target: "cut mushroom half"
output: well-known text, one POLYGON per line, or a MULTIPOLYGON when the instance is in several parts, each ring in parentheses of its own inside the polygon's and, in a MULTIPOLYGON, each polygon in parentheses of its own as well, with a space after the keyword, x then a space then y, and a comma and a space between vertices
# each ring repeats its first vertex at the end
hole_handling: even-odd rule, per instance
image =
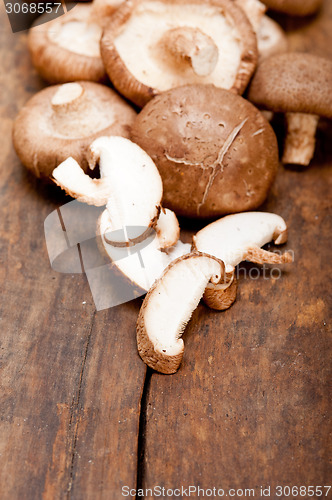
POLYGON ((244 212, 246 213, 234 214, 222 218, 208 225, 198 232, 193 238, 193 246, 197 251, 208 253, 220 259, 225 263, 226 269, 226 273, 233 273, 236 265, 245 260, 255 263, 261 264, 265 263, 278 264, 292 262, 292 258, 291 254, 287 252, 282 255, 264 250, 261 247, 272 241, 278 245, 287 242, 287 226, 284 220, 281 216, 272 213, 262 212, 244 212))
MULTIPOLYGON (((89 154, 89 165, 92 170, 98 162, 100 171, 100 179, 91 179, 71 157, 57 167, 53 172, 53 177, 56 183, 69 194, 80 201, 97 206, 106 205, 106 212, 108 216, 108 233, 113 234, 127 226, 145 228, 144 233, 151 227, 155 225, 159 215, 162 195, 162 182, 158 171, 153 161, 140 147, 125 138, 113 136, 114 137, 100 137, 91 144, 89 154)), ((144 239, 145 235, 140 233, 140 228, 133 241, 144 239)), ((121 239, 114 244, 126 244, 126 238, 121 239)))
POLYGON ((332 72, 332 62, 326 59, 306 53, 286 53, 276 55, 262 61, 257 70, 250 86, 248 97, 254 104, 263 109, 286 114, 287 131, 282 161, 286 164, 295 164, 308 166, 314 154, 316 128, 320 116, 332 120, 332 94, 331 90, 332 72))
POLYGON ((257 60, 257 47, 256 38, 249 21, 242 9, 231 0, 209 0, 205 3, 198 0, 135 0, 130 2, 124 2, 111 18, 104 32, 101 42, 101 54, 108 74, 113 84, 120 92, 139 106, 143 106, 156 94, 181 85, 195 83, 211 83, 219 87, 230 89, 241 94, 245 89, 255 68, 257 60))
POLYGON ((88 171, 88 163, 86 157, 88 148, 95 139, 102 135, 117 135, 128 137, 131 126, 137 113, 117 93, 105 86, 97 83, 81 81, 48 87, 35 94, 21 110, 15 120, 13 130, 13 144, 22 163, 38 177, 49 178, 58 164, 72 156, 81 166, 84 171, 88 171))
POLYGON ((138 351, 142 359, 147 365, 155 370, 165 374, 171 374, 177 371, 182 360, 184 349, 184 344, 181 336, 185 328, 204 293, 209 281, 216 285, 224 279, 224 265, 222 261, 211 256, 200 253, 191 253, 176 260, 167 267, 163 274, 153 285, 144 299, 137 322, 137 339, 138 351))
POLYGON ((161 211, 162 216, 158 220, 155 226, 148 232, 141 228, 134 226, 126 226, 120 231, 110 232, 110 220, 108 212, 105 210, 100 217, 98 224, 98 228, 97 233, 100 238, 100 251, 109 258, 113 268, 126 284, 130 284, 133 288, 138 290, 140 295, 146 293, 158 277, 159 278, 166 267, 175 259, 190 252, 191 245, 182 243, 179 239, 179 227, 178 222, 174 213, 168 210, 165 213, 161 211), (127 246, 121 246, 113 240, 126 240, 127 246), (135 239, 137 232, 143 233, 145 238, 135 239))
POLYGON ((267 251, 260 247, 273 240, 277 244, 281 244, 287 241, 287 227, 285 221, 279 216, 275 214, 259 212, 248 212, 226 216, 210 224, 198 232, 193 238, 193 249, 207 253, 221 259, 225 264, 225 282, 217 285, 211 284, 207 287, 203 299, 210 308, 221 310, 226 309, 232 305, 236 298, 237 286, 235 275, 235 266, 244 260, 261 264, 265 263, 278 264, 292 262, 292 257, 290 253, 279 254, 267 251))

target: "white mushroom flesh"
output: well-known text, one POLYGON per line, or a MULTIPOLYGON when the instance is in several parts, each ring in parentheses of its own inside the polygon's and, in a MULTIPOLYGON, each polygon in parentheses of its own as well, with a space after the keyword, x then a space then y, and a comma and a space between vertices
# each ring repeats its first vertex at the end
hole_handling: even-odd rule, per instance
MULTIPOLYGON (((107 242, 110 223, 109 214, 105 209, 100 218, 99 225, 99 230, 103 246, 110 259, 123 275, 127 277, 132 284, 137 286, 146 291, 151 287, 155 280, 159 278, 166 267, 175 259, 190 252, 191 248, 191 244, 183 244, 180 240, 166 252, 161 251, 166 238, 163 234, 163 230, 159 229, 159 234, 155 232, 145 240, 132 246, 124 247, 117 247, 107 242)), ((124 232, 126 235, 127 231, 124 227, 124 232)), ((133 228, 129 226, 130 231, 133 228)), ((166 232, 170 232, 167 228, 166 232)), ((127 240, 129 244, 129 236, 127 240)))
POLYGON ((147 334, 156 349, 168 355, 174 355, 176 351, 181 350, 183 343, 182 339, 179 338, 186 326, 198 304, 210 279, 220 280, 223 271, 219 262, 206 256, 180 259, 173 264, 164 274, 148 298, 147 305, 144 312, 144 323, 147 334))
POLYGON ((258 28, 257 35, 257 42, 259 57, 260 61, 275 54, 280 53, 286 52, 288 48, 288 44, 286 35, 279 24, 272 19, 265 15, 262 18, 258 28))
POLYGON ((174 212, 168 209, 162 209, 158 218, 156 226, 156 230, 160 248, 164 249, 172 246, 178 241, 180 233, 180 229, 178 221, 176 216, 174 212))
POLYGON ((112 189, 106 205, 111 220, 110 230, 114 231, 125 226, 140 226, 148 228, 153 220, 157 218, 162 196, 162 181, 157 168, 152 160, 139 146, 127 139, 120 137, 101 137, 94 141, 90 147, 92 157, 91 168, 99 161, 101 178, 107 178, 112 189))
POLYGON ((226 272, 232 272, 235 266, 245 259, 248 251, 253 248, 259 248, 273 240, 278 244, 279 243, 277 235, 284 233, 287 229, 284 219, 278 215, 270 213, 258 212, 247 212, 226 216, 210 224, 198 232, 194 238, 195 247, 198 251, 207 253, 216 257, 224 261, 226 268, 226 272))
POLYGON ((315 138, 316 130, 320 116, 303 113, 286 113, 287 131, 284 147, 282 162, 286 164, 296 164, 305 166, 309 165, 311 160, 314 155, 316 138, 315 138))
POLYGON ((73 20, 59 24, 52 24, 48 30, 48 37, 51 42, 54 43, 60 47, 74 53, 91 57, 100 57, 100 40, 102 33, 102 28, 95 23, 89 23, 82 20, 73 20))
POLYGON ((240 63, 241 58, 242 46, 238 32, 230 17, 225 15, 220 7, 201 4, 184 5, 166 4, 156 1, 139 4, 125 24, 121 32, 115 39, 115 46, 126 66, 136 79, 145 84, 156 88, 161 91, 190 82, 195 83, 212 83, 224 88, 231 88, 235 81, 240 63), (198 29, 212 39, 218 50, 218 60, 212 72, 205 76, 200 76, 197 69, 193 69, 192 65, 188 63, 180 64, 178 60, 172 56, 171 50, 160 50, 160 41, 165 35, 169 31, 180 27, 198 29))
POLYGON ((258 0, 236 0, 236 4, 242 8, 246 14, 255 32, 257 33, 263 16, 267 8, 263 3, 258 0))
POLYGON ((99 206, 106 204, 106 212, 108 216, 108 224, 106 229, 110 233, 122 229, 127 226, 136 227, 144 233, 158 218, 162 194, 162 183, 160 175, 153 161, 139 146, 129 140, 122 137, 113 136, 111 137, 100 137, 93 142, 90 147, 91 158, 89 164, 92 169, 98 162, 100 169, 100 179, 92 179, 83 171, 75 160, 71 158, 59 165, 53 172, 53 176, 57 183, 71 195, 80 201, 99 206))

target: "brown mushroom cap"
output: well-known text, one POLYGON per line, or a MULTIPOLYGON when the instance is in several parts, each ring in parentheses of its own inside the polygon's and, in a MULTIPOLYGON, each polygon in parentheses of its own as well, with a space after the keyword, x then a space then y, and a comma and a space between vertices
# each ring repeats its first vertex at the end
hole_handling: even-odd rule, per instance
POLYGON ((281 12, 286 14, 298 16, 304 16, 309 15, 314 13, 321 7, 323 0, 262 0, 265 5, 269 8, 273 10, 281 12))
POLYGON ((164 188, 164 196, 163 205, 169 207, 179 215, 195 217, 214 217, 253 209, 259 206, 265 199, 276 174, 278 166, 278 149, 275 135, 270 125, 258 110, 243 98, 229 91, 217 88, 212 85, 189 85, 170 90, 154 98, 138 115, 132 129, 132 139, 140 145, 152 158, 156 164, 162 177, 164 188))
POLYGON ((332 61, 313 55, 305 53, 286 53, 273 56, 261 62, 251 83, 248 96, 251 101, 259 107, 276 112, 286 112, 314 114, 328 118, 332 118, 332 61))
POLYGON ((100 54, 99 44, 102 30, 98 24, 89 21, 91 6, 80 4, 66 14, 46 23, 39 24, 41 18, 38 18, 38 25, 32 27, 29 31, 28 44, 33 64, 40 75, 50 83, 61 83, 79 80, 86 80, 99 82, 105 80, 106 74, 100 54))
POLYGON ((22 163, 38 177, 50 177, 54 169, 63 161, 72 156, 86 172, 88 165, 86 154, 90 145, 97 137, 111 135, 129 136, 130 128, 136 115, 135 111, 117 94, 106 86, 91 82, 78 82, 48 87, 34 95, 19 113, 14 123, 13 132, 13 140, 15 149, 22 163))
POLYGON ((210 83, 242 93, 246 87, 256 65, 257 59, 257 44, 255 35, 251 25, 243 10, 230 0, 209 0, 203 3, 199 0, 134 0, 123 3, 111 18, 101 40, 101 52, 107 73, 114 85, 120 92, 139 106, 143 106, 155 95, 174 87, 190 83, 210 83), (211 57, 211 65, 207 65, 209 74, 200 73, 195 65, 189 63, 196 54, 189 47, 196 47, 203 59, 211 57), (216 48, 218 62, 214 65, 216 48), (177 31, 184 31, 182 35, 177 31))

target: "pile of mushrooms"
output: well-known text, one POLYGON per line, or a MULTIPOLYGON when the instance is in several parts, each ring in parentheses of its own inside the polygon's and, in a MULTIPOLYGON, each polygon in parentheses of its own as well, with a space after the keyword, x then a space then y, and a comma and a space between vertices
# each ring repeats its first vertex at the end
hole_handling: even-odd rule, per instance
POLYGON ((284 244, 287 240, 287 224, 278 214, 256 211, 266 199, 278 171, 278 145, 273 129, 262 113, 285 113, 288 126, 282 162, 308 165, 314 153, 315 132, 319 116, 332 119, 332 62, 309 54, 289 53, 286 35, 281 26, 269 17, 267 9, 300 16, 311 15, 319 9, 322 0, 130 0, 95 0, 88 4, 82 4, 50 22, 32 27, 27 39, 33 64, 40 75, 52 85, 34 95, 18 114, 13 129, 14 146, 23 164, 39 178, 53 182, 70 196, 90 205, 105 207, 99 218, 96 229, 98 246, 119 278, 145 297, 136 322, 138 352, 145 363, 161 373, 174 373, 180 366, 185 349, 181 336, 201 298, 210 309, 225 311, 235 302, 237 293, 236 267, 243 259, 258 264, 286 264, 292 262, 290 252, 276 253, 263 249, 267 243, 284 244), (190 243, 181 241, 178 216, 199 219, 202 224, 190 243), (108 77, 116 91, 109 88, 108 77))

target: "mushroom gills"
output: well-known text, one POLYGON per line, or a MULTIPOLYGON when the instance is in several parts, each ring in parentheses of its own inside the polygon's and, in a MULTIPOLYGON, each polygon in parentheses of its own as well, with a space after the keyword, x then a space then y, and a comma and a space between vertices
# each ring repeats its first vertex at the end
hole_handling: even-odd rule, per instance
POLYGON ((52 25, 47 32, 49 40, 64 49, 69 50, 74 53, 90 57, 100 57, 100 40, 102 33, 102 29, 99 25, 95 23, 77 19, 70 20, 72 21, 52 25))
MULTIPOLYGON (((125 26, 115 38, 115 46, 129 71, 143 84, 156 88, 161 91, 186 83, 189 77, 191 82, 208 82, 224 88, 231 88, 236 78, 241 59, 242 47, 236 28, 228 17, 224 15, 219 7, 210 5, 186 4, 169 4, 158 2, 141 2, 135 9, 135 14, 126 22, 125 26), (197 61, 197 56, 186 55, 191 58, 193 65, 188 64, 179 64, 178 59, 170 56, 170 52, 183 54, 183 46, 185 42, 188 48, 188 33, 196 33, 199 28, 200 40, 204 39, 205 53, 203 49, 198 51, 198 59, 211 60, 203 69, 197 61), (165 36, 169 41, 167 50, 160 50, 165 36), (179 42, 179 33, 182 33, 180 47, 175 45, 179 42), (140 61, 145 61, 143 66, 140 61)), ((193 51, 187 48, 185 52, 193 51)))
POLYGON ((210 256, 196 253, 178 259, 171 264, 160 279, 156 281, 145 298, 138 317, 137 326, 137 339, 139 353, 143 360, 152 368, 163 373, 174 373, 178 368, 182 360, 184 346, 183 341, 180 337, 198 304, 210 280, 217 284, 222 278, 224 270, 222 262, 210 256))

